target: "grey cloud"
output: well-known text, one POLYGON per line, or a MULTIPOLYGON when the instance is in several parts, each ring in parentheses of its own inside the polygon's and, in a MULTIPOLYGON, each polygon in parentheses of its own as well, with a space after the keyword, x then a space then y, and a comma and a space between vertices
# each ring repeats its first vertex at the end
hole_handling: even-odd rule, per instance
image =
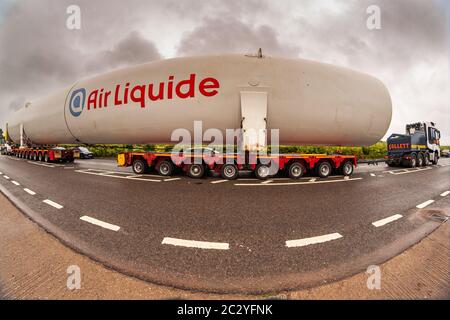
POLYGON ((76 1, 81 8, 82 27, 79 31, 67 30, 66 25, 66 7, 74 1, 65 0, 61 1, 41 0, 39 1, 16 1, 11 7, 0 26, 0 114, 2 118, 9 109, 17 109, 22 101, 47 94, 88 76, 118 68, 162 58, 154 44, 133 29, 139 19, 119 14, 127 11, 123 9, 123 2, 115 1, 76 1))
POLYGON ((298 56, 299 48, 288 44, 283 44, 279 41, 277 33, 275 29, 267 25, 253 26, 239 20, 230 14, 224 17, 212 19, 207 17, 201 25, 192 31, 185 34, 178 48, 178 55, 194 55, 214 53, 256 53, 260 47, 266 50, 271 55, 293 57, 298 56))
POLYGON ((124 66, 135 64, 144 63, 150 61, 157 60, 162 58, 155 45, 151 42, 144 38, 136 31, 132 31, 128 36, 120 41, 110 50, 101 51, 93 56, 86 66, 87 70, 108 70, 124 66))

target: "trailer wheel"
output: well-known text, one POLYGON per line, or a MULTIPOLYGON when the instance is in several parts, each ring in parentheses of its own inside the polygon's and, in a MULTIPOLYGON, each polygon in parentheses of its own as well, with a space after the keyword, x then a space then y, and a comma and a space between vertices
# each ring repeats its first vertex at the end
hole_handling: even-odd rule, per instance
POLYGON ((327 161, 324 161, 320 163, 319 164, 316 168, 317 175, 322 178, 326 178, 330 176, 332 172, 332 168, 331 164, 327 161))
POLYGON ((188 169, 188 176, 194 179, 199 179, 203 177, 205 173, 205 168, 203 164, 191 164, 188 169))
POLYGON ((288 170, 288 174, 291 179, 298 179, 302 177, 305 174, 306 170, 305 166, 302 163, 298 162, 294 162, 289 166, 288 170))
POLYGON ((49 157, 47 151, 44 155, 44 162, 49 162, 49 157))
POLYGON ((36 161, 37 161, 37 153, 33 153, 33 160, 36 161))
POLYGON ((39 153, 38 156, 38 161, 42 162, 43 160, 42 153, 39 153))
POLYGON ((132 167, 135 174, 144 174, 146 171, 147 170, 147 166, 143 159, 137 159, 133 161, 133 163, 132 167))
POLYGON ((234 180, 238 178, 239 172, 237 166, 234 164, 226 164, 222 166, 221 173, 222 178, 228 180, 234 180))
POLYGON ((172 175, 174 170, 174 166, 171 162, 167 160, 163 160, 157 165, 156 170, 159 175, 164 176, 170 176, 172 175))
POLYGON ((354 170, 354 166, 352 162, 351 161, 347 161, 341 166, 340 171, 344 176, 351 176, 353 174, 354 170))
POLYGON ((270 169, 268 165, 262 164, 258 164, 256 167, 255 172, 255 176, 259 179, 264 180, 268 178, 270 173, 270 169))

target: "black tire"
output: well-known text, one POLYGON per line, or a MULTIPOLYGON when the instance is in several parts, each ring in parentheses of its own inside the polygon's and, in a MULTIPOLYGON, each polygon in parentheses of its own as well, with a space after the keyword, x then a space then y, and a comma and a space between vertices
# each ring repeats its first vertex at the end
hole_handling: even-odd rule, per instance
POLYGON ((238 178, 239 172, 238 167, 234 164, 224 164, 222 167, 221 171, 221 175, 223 179, 230 180, 234 180, 238 178))
POLYGON ((417 167, 422 167, 423 165, 424 160, 423 155, 424 154, 420 153, 417 156, 417 167))
POLYGON ((423 166, 425 167, 430 165, 429 154, 430 153, 425 153, 423 156, 423 166))
POLYGON ((257 179, 263 180, 267 179, 270 175, 270 168, 268 165, 262 164, 258 164, 255 169, 255 175, 257 179))
POLYGON ((439 157, 437 152, 436 151, 434 158, 432 162, 434 165, 437 165, 439 161, 439 157))
POLYGON ((38 156, 38 161, 42 162, 43 160, 42 153, 39 153, 38 156))
POLYGON ((407 166, 411 168, 413 168, 417 166, 417 155, 414 153, 413 152, 410 156, 411 158, 408 162, 407 166))
POLYGON ((133 161, 133 166, 132 164, 133 172, 136 174, 145 174, 147 170, 147 165, 145 161, 141 159, 137 159, 133 161))
POLYGON ((350 161, 345 161, 340 168, 340 173, 345 176, 351 176, 353 174, 354 170, 354 166, 352 162, 350 161))
POLYGON ((304 165, 300 162, 294 162, 290 164, 287 171, 288 175, 291 179, 298 179, 302 177, 306 172, 306 169, 304 165))
POLYGON ((47 163, 49 162, 49 158, 48 153, 45 153, 44 156, 44 162, 48 162, 47 163))
POLYGON ((33 153, 33 161, 37 161, 37 153, 33 153))
POLYGON ((318 164, 316 168, 316 174, 321 178, 326 178, 330 176, 333 170, 332 165, 327 161, 323 161, 318 164))
POLYGON ((188 169, 188 175, 190 178, 197 179, 201 179, 205 174, 205 168, 203 164, 191 164, 188 169))
POLYGON ((158 174, 162 176, 171 176, 173 173, 175 168, 172 162, 168 160, 162 160, 155 168, 158 174))

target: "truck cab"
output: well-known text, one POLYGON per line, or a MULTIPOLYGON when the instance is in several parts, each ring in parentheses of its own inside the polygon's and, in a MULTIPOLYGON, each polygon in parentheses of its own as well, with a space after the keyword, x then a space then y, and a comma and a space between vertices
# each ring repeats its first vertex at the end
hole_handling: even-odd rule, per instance
POLYGON ((434 122, 420 122, 406 125, 406 130, 405 134, 392 134, 387 141, 388 152, 387 159, 387 164, 390 166, 396 166, 417 167, 430 165, 430 163, 437 164, 440 157, 440 139, 441 135, 434 122))

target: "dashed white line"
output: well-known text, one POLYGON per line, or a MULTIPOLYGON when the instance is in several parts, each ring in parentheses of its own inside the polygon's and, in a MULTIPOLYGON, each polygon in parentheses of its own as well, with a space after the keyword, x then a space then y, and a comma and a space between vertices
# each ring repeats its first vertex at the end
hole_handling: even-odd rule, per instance
POLYGON ((395 215, 379 220, 372 223, 375 227, 380 227, 385 225, 389 223, 397 220, 403 217, 403 216, 399 214, 395 214, 395 215))
POLYGON ((238 183, 233 184, 236 186, 249 186, 247 187, 254 186, 279 186, 300 185, 305 185, 331 183, 348 182, 353 181, 362 180, 362 178, 351 178, 349 179, 329 180, 318 181, 310 182, 312 181, 304 182, 296 182, 276 183, 265 184, 259 183, 244 183, 246 184, 238 183))
POLYGON ((10 177, 5 175, 3 177, 8 180, 10 179, 10 177))
POLYGON ((426 201, 416 206, 417 208, 422 209, 435 202, 433 201, 435 200, 430 200, 426 201))
POLYGON ((33 191, 27 188, 24 188, 24 191, 31 195, 35 195, 37 194, 33 191))
MULTIPOLYGON (((135 176, 130 176, 126 177, 120 176, 111 175, 106 173, 102 173, 90 172, 86 170, 75 170, 74 172, 87 174, 100 176, 107 177, 123 179, 140 181, 153 182, 162 182, 162 180, 149 179, 139 178, 132 178, 135 176)), ((128 175, 129 175, 129 173, 125 173, 128 175)), ((90 170, 92 169, 87 169, 90 170)))
POLYGON ((227 182, 230 180, 219 180, 215 181, 212 181, 211 184, 218 184, 227 182))
POLYGON ((48 199, 45 200, 43 200, 43 202, 57 209, 61 209, 64 207, 59 204, 48 199))
POLYGON ((0 171, 0 175, 3 175, 2 171, 1 173, 0 171))
POLYGON ((19 185, 21 184, 16 181, 11 181, 14 185, 19 186, 21 186, 19 185))
POLYGON ((376 174, 371 173, 370 176, 375 177, 376 177, 376 174))
POLYGON ((162 242, 162 244, 166 244, 176 246, 180 246, 194 248, 206 249, 225 250, 229 250, 229 244, 227 243, 211 242, 200 241, 186 240, 173 238, 165 237, 162 242))
POLYGON ((450 194, 450 191, 446 191, 441 194, 440 195, 440 196, 445 197, 450 194))
POLYGON ((321 236, 314 237, 295 240, 292 240, 286 241, 286 246, 290 248, 291 247, 301 247, 310 245, 315 244, 322 243, 338 239, 343 237, 341 234, 337 233, 331 233, 333 234, 329 234, 321 236))
POLYGON ((51 165, 43 163, 28 161, 27 161, 28 163, 41 166, 52 168, 53 168, 57 165, 51 165))
POLYGON ((181 180, 181 178, 167 178, 169 179, 164 179, 164 182, 168 182, 173 181, 181 180))
POLYGON ((101 227, 107 229, 114 231, 119 231, 120 229, 120 227, 116 225, 105 222, 88 216, 81 216, 80 219, 87 222, 101 227))

